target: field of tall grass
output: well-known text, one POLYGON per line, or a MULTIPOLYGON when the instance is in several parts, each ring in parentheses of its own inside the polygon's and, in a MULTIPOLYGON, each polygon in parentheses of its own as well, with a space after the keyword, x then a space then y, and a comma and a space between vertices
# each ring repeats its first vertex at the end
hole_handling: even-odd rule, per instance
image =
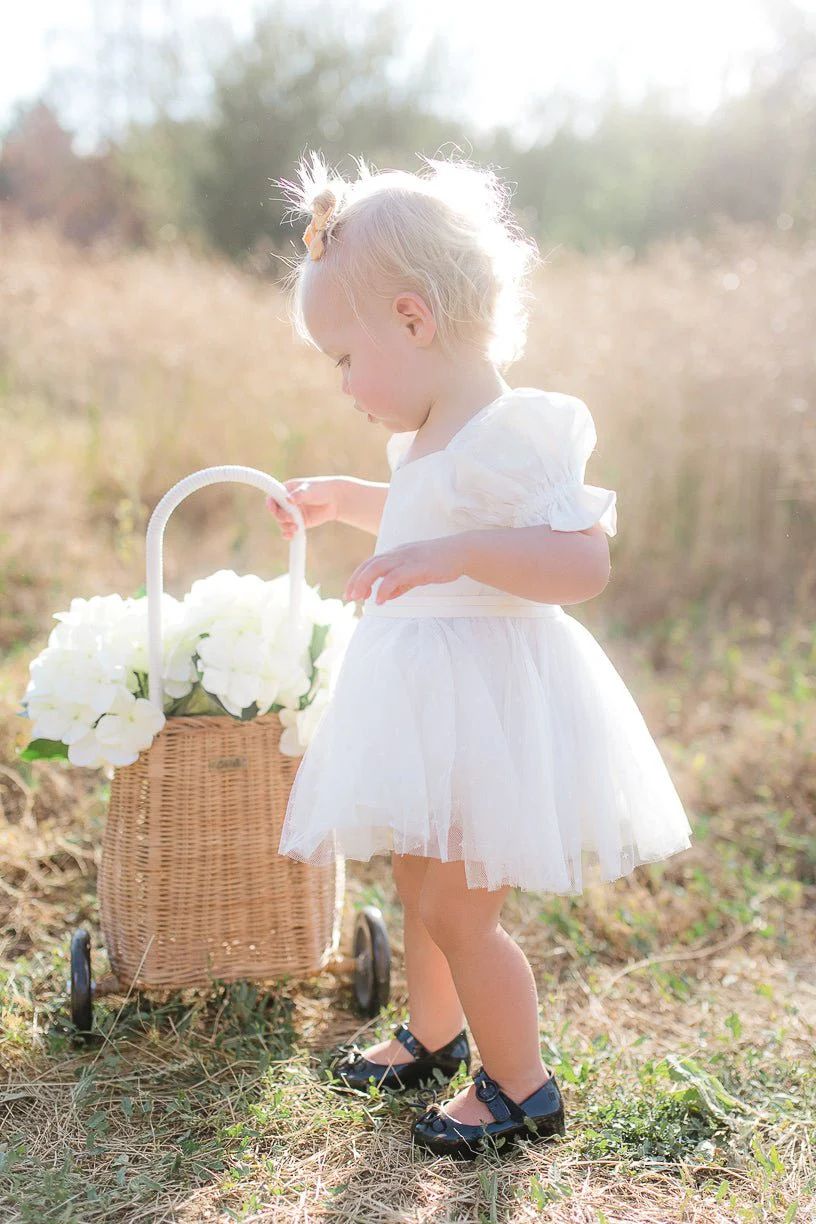
MULTIPOLYGON (((412 1155, 407 1134, 417 1094, 335 1094, 327 1084, 327 1053, 338 1040, 383 1038, 405 1007, 398 904, 385 858, 348 864, 343 947, 348 951, 356 909, 373 901, 384 910, 395 954, 393 1003, 362 1025, 347 981, 329 974, 286 986, 242 983, 155 999, 136 992, 97 1001, 95 1041, 78 1044, 66 1011, 67 942, 78 924, 93 931, 96 977, 103 976, 96 880, 109 784, 99 772, 17 759, 30 725, 16 714, 32 659, 72 596, 135 591, 144 581, 144 530, 153 505, 183 475, 210 464, 248 463, 280 478, 333 471, 386 480, 385 432, 355 414, 329 361, 296 343, 276 286, 175 249, 158 252, 77 251, 42 228, 4 235, 0 271, 0 496, 0 1067, 0 1217, 10 1221, 274 1220, 639 1222, 811 1221, 816 1211, 816 985, 816 616, 816 355, 813 348, 816 246, 752 231, 724 228, 705 246, 692 239, 663 245, 641 260, 624 250, 593 258, 555 250, 539 277, 526 358, 505 373, 509 382, 577 393, 590 405, 600 437, 586 479, 618 490, 619 534, 611 541, 612 577, 601 598, 569 609, 592 628, 635 695, 672 773, 695 830, 691 850, 573 899, 512 892, 501 921, 522 941, 540 986, 543 1054, 565 1088, 567 1138, 464 1168, 412 1155)), ((175 511, 165 538, 165 588, 180 596, 196 578, 223 566, 272 578, 287 566, 287 549, 256 491, 225 484, 198 492, 175 511)), ((333 523, 309 535, 307 577, 330 596, 373 547, 373 537, 333 523)))
MULTIPOLYGON (((296 341, 276 287, 244 277, 231 266, 194 260, 180 251, 105 256, 64 246, 41 230, 7 236, 0 275, 0 409, 3 429, 0 645, 40 632, 57 592, 132 588, 142 580, 142 538, 150 511, 166 489, 191 470, 217 463, 248 463, 280 477, 336 472, 387 480, 386 431, 355 414, 329 361, 296 341)), ((775 245, 752 231, 726 230, 715 248, 691 240, 658 248, 645 263, 618 252, 597 260, 556 250, 538 279, 526 357, 506 373, 510 383, 578 393, 592 409, 600 441, 587 469, 589 481, 619 490, 619 534, 612 544, 613 578, 602 599, 604 617, 635 628, 695 604, 719 620, 732 606, 766 614, 807 610, 816 592, 816 413, 816 364, 813 346, 816 246, 775 245)), ((167 584, 171 591, 223 563, 270 573, 285 565, 285 549, 256 494, 223 485, 200 493, 177 511, 168 531, 167 584)), ((330 525, 309 540, 310 581, 320 581, 324 594, 339 594, 344 576, 367 555, 371 539, 346 525, 330 525)))

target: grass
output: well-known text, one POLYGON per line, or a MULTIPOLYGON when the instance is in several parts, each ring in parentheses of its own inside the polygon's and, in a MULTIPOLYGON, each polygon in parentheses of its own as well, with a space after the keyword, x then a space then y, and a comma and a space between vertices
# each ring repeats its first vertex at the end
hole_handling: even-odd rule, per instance
MULTIPOLYGON (((276 286, 244 277, 234 267, 177 251, 77 252, 41 228, 4 234, 0 303, 0 413, 6 454, 14 459, 0 471, 0 650, 34 645, 65 595, 134 590, 143 582, 143 536, 152 507, 179 478, 208 465, 235 463, 258 467, 280 479, 337 472, 386 480, 385 430, 356 414, 331 363, 295 340, 276 286)), ((592 621, 638 630, 689 616, 724 625, 733 604, 757 615, 810 614, 816 587, 811 545, 816 529, 814 386, 810 305, 816 295, 816 246, 734 227, 707 247, 692 239, 658 246, 648 260, 632 260, 624 249, 592 258, 557 249, 536 281, 526 356, 507 373, 509 383, 571 392, 585 399, 597 424, 598 444, 587 468, 587 480, 618 491, 619 533, 611 543, 613 575, 602 601, 581 610, 592 621)), ((221 484, 198 492, 174 512, 165 537, 166 588, 180 595, 194 578, 228 564, 242 571, 279 573, 289 554, 270 515, 240 486, 221 484)), ((326 595, 340 595, 345 578, 371 551, 372 538, 344 524, 328 524, 308 541, 308 573, 326 595)))
MULTIPOLYGON (((405 1011, 400 912, 386 859, 348 863, 342 952, 349 953, 356 910, 372 901, 383 908, 395 957, 391 1000, 373 1021, 357 1014, 350 978, 326 972, 304 981, 214 983, 210 991, 104 993, 95 1003, 95 1035, 85 1044, 71 1027, 66 992, 69 936, 80 925, 91 930, 96 980, 107 972, 96 885, 109 785, 98 772, 16 758, 30 728, 16 713, 32 657, 44 645, 54 612, 74 595, 135 590, 143 581, 143 535, 151 507, 179 477, 210 463, 247 462, 280 476, 337 470, 385 480, 384 435, 357 420, 315 355, 295 351, 274 288, 182 253, 75 253, 41 229, 7 236, 0 293, 0 411, 9 462, 0 473, 5 510, 0 542, 0 1209, 3 1222, 200 1221, 539 1221, 632 1224, 812 1221, 816 1212, 816 986, 816 834, 811 817, 816 806, 816 625, 812 619, 813 431, 805 409, 814 388, 808 326, 816 255, 752 233, 725 231, 716 247, 668 243, 643 262, 620 253, 589 259, 562 252, 543 274, 524 368, 510 383, 574 390, 591 404, 601 440, 587 479, 620 489, 620 535, 612 542, 613 578, 602 600, 571 610, 593 630, 636 697, 688 809, 695 836, 689 851, 573 898, 511 892, 501 919, 527 951, 539 987, 542 1051, 565 1091, 567 1136, 461 1165, 411 1152, 409 1120, 433 1093, 337 1092, 326 1071, 335 1044, 383 1038, 405 1011)), ((165 545, 166 587, 180 594, 192 579, 225 565, 274 576, 288 556, 269 520, 251 512, 244 492, 213 487, 178 508, 165 545)), ((328 596, 371 549, 372 539, 337 524, 309 539, 309 569, 328 596)))
MULTIPOLYGON (((400 912, 385 858, 348 865, 342 951, 349 951, 355 911, 372 900, 381 905, 389 926, 396 969, 391 1002, 373 1021, 360 1020, 350 978, 324 973, 297 983, 218 982, 212 990, 104 995, 95 1003, 95 1034, 88 1046, 76 1038, 67 1011, 68 939, 78 924, 92 930, 95 979, 106 972, 95 887, 107 787, 93 773, 44 762, 22 763, 2 774, 7 830, 3 867, 6 943, 2 972, 0 1214, 19 1221, 335 1219, 369 1221, 416 1220, 807 1221, 816 1206, 812 1139, 816 1122, 816 990, 813 979, 816 837, 811 826, 815 638, 799 630, 780 640, 748 622, 742 636, 743 665, 735 678, 713 641, 692 641, 678 624, 657 668, 647 660, 657 647, 645 634, 615 652, 625 676, 642 676, 637 688, 692 816, 696 839, 690 851, 573 898, 511 892, 503 917, 532 961, 539 989, 543 1054, 562 1084, 568 1113, 568 1136, 545 1145, 527 1145, 508 1159, 491 1153, 467 1168, 411 1152, 409 1120, 433 1091, 340 1093, 328 1082, 327 1057, 338 1042, 381 1038, 404 1012, 400 912), (761 768, 751 769, 759 742, 765 747, 761 768)), ((466 1082, 461 1075, 438 1099, 466 1082)))

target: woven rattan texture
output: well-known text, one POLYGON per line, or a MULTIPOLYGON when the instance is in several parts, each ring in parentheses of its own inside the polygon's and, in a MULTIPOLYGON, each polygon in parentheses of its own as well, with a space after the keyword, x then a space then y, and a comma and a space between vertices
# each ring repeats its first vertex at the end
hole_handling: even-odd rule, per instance
POLYGON ((336 950, 344 888, 344 859, 317 868, 276 853, 288 797, 300 759, 280 753, 281 722, 275 712, 242 723, 228 716, 172 717, 134 764, 114 770, 98 882, 102 931, 111 969, 120 982, 145 987, 185 987, 239 979, 268 980, 290 975, 296 978, 320 971, 336 950))

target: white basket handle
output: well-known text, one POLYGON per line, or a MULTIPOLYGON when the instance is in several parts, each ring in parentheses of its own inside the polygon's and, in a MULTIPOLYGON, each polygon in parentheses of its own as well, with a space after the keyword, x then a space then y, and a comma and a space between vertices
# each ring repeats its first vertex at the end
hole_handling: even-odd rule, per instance
POLYGON ((289 557, 289 580, 290 584, 289 627, 294 632, 299 622, 302 590, 305 580, 306 540, 305 526, 300 508, 290 498, 284 485, 272 476, 258 469, 240 465, 225 465, 205 468, 188 475, 168 490, 156 505, 149 519, 146 536, 146 578, 149 656, 148 693, 150 701, 159 712, 163 712, 161 615, 163 588, 163 538, 165 526, 173 510, 191 493, 210 484, 233 481, 249 484, 270 495, 291 514, 298 528, 290 540, 289 557))

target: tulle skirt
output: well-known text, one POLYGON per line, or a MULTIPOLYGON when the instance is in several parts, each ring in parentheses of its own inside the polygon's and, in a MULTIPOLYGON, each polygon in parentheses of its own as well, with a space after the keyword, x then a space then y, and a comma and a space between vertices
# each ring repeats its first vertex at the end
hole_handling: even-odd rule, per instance
POLYGON ((287 806, 278 852, 302 861, 324 865, 336 855, 363 861, 392 851, 463 863, 468 887, 493 889, 506 885, 561 895, 580 894, 591 878, 611 882, 640 864, 664 859, 690 846, 691 827, 663 759, 625 682, 590 631, 556 604, 550 616, 361 616, 348 644, 331 697, 298 768, 287 806))

